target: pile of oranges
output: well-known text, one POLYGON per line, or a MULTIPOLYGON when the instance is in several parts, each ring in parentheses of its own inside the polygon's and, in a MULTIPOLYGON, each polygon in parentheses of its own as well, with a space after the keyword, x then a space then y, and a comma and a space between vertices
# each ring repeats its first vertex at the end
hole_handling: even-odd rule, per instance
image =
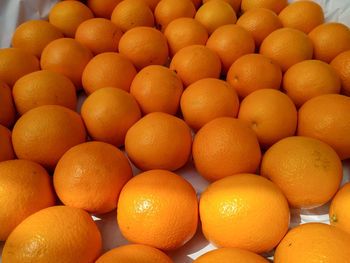
POLYGON ((173 262, 167 254, 184 246, 201 229, 206 239, 219 248, 198 257, 196 263, 223 262, 268 263, 260 254, 273 251, 275 263, 350 262, 350 184, 341 185, 343 174, 342 162, 350 157, 350 29, 342 23, 325 22, 322 8, 316 2, 300 0, 288 5, 285 0, 88 0, 59 2, 51 9, 48 22, 36 20, 22 23, 13 34, 12 47, 0 50, 0 241, 5 241, 1 257, 2 263, 51 263, 173 262), (91 215, 107 213, 116 210, 115 221, 124 237, 132 244, 115 248, 102 254, 102 236, 91 215), (290 229, 290 208, 310 209, 329 203, 330 224, 308 223, 290 229), (211 184, 198 198, 193 185, 176 173, 179 169, 192 161, 197 172, 211 184), (87 96, 80 109, 76 100, 83 94, 87 96), (132 164, 141 170, 140 174, 133 174, 132 164))

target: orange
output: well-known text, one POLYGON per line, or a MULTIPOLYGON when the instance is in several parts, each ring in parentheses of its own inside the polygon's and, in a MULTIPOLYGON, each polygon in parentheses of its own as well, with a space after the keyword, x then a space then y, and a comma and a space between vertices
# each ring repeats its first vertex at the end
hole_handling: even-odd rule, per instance
POLYGON ((339 23, 326 23, 318 26, 313 29, 309 34, 309 36, 313 44, 314 51, 314 55, 315 59, 323 60, 328 63, 330 62, 339 54, 350 49, 350 29, 343 24, 339 23))
POLYGON ((340 76, 341 86, 342 86, 341 90, 344 95, 346 95, 350 96, 350 49, 349 51, 345 51, 336 56, 331 62, 330 65, 337 71, 339 78, 340 76))
POLYGON ((193 130, 197 131, 204 125, 215 118, 222 117, 236 117, 238 112, 239 104, 239 100, 236 92, 232 86, 226 82, 222 80, 211 78, 206 78, 197 81, 187 87, 181 97, 181 110, 185 121, 193 130))
POLYGON ((93 18, 85 21, 80 24, 76 31, 75 35, 75 39, 87 47, 95 54, 99 54, 104 52, 108 52, 117 51, 118 47, 119 41, 122 35, 122 31, 114 24, 109 20, 102 18, 93 18))
MULTIPOLYGON (((63 75, 69 78, 73 83, 78 90, 81 89, 81 79, 84 68, 93 56, 90 50, 82 44, 74 39, 68 38, 62 38, 53 41, 45 47, 42 53, 41 60, 41 68, 54 71, 63 75)), ((66 1, 69 2, 75 2, 73 1, 66 1)))
POLYGON ((152 11, 144 0, 124 0, 119 3, 114 9, 111 15, 111 21, 119 28, 124 32, 125 32, 132 28, 140 26, 144 26, 153 27, 154 25, 154 17, 152 11))
POLYGON ((174 56, 170 64, 170 69, 175 71, 178 75, 182 81, 185 87, 186 87, 198 80, 205 78, 219 78, 221 70, 221 64, 219 56, 213 51, 205 46, 201 45, 191 45, 183 48, 178 51, 174 56))
POLYGON ((126 133, 133 124, 141 118, 141 112, 135 99, 127 92, 123 90, 115 88, 102 88, 91 94, 83 103, 81 110, 81 114, 90 137, 95 140, 102 141, 118 146, 123 146, 126 133))
POLYGON ((269 57, 277 62, 280 66, 283 72, 293 65, 303 60, 312 59, 313 51, 313 46, 311 41, 309 37, 303 32, 296 29, 288 28, 282 28, 276 30, 266 37, 263 41, 260 47, 260 53, 264 55, 269 57))
POLYGON ((86 3, 87 5, 92 11, 95 15, 96 17, 100 17, 110 19, 112 13, 117 4, 118 4, 123 0, 87 0, 86 3))
POLYGON ((21 115, 33 108, 44 105, 60 105, 75 110, 77 102, 76 91, 75 87, 71 81, 66 77, 53 71, 47 70, 41 70, 25 75, 18 80, 13 87, 13 96, 17 111, 21 115))
POLYGON ((43 49, 47 44, 56 39, 63 37, 63 34, 56 27, 45 21, 41 20, 32 20, 23 23, 17 27, 13 35, 12 40, 12 46, 16 48, 20 48, 38 57, 40 57, 43 49))
POLYGON ((3 161, 14 159, 15 159, 15 156, 12 144, 11 136, 12 134, 10 130, 4 126, 0 124, 0 146, 1 144, 0 153, 0 163, 3 161))
POLYGON ((63 203, 68 206, 80 208, 88 211, 92 213, 104 213, 109 212, 116 208, 119 194, 124 185, 132 176, 132 171, 129 163, 123 152, 114 146, 103 142, 93 141, 77 145, 69 149, 61 158, 58 163, 54 172, 53 180, 55 190, 58 196, 63 203))
MULTIPOLYGON (((239 13, 241 5, 241 0, 223 0, 228 3, 229 3, 234 10, 236 14, 239 13)), ((211 0, 203 0, 203 4, 209 1, 211 0)))
POLYGON ((237 21, 237 17, 235 12, 231 5, 225 1, 221 0, 212 0, 205 3, 198 9, 196 14, 194 18, 205 26, 209 34, 211 34, 219 27, 228 24, 233 24, 237 21))
MULTIPOLYGON (((197 9, 201 6, 202 2, 202 0, 192 0, 193 3, 196 9, 197 9)), ((151 0, 145 0, 148 1, 153 1, 151 0)))
POLYGON ((128 182, 121 191, 118 203, 117 218, 119 227, 123 236, 131 242, 152 246, 164 250, 173 250, 182 246, 192 238, 196 232, 198 220, 198 205, 196 193, 191 184, 177 174, 163 170, 152 170, 137 175, 128 182))
POLYGON ((27 74, 40 69, 39 60, 33 55, 24 50, 17 48, 7 48, 3 49, 0 49, 0 80, 4 82, 11 87, 12 87, 17 80, 21 77, 27 74))
POLYGON ((206 29, 201 23, 196 20, 192 18, 177 18, 168 24, 164 32, 165 38, 166 36, 168 42, 170 55, 172 56, 178 51, 184 47, 197 44, 198 45, 205 45, 208 38, 208 34, 206 29))
POLYGON ((205 124, 197 133, 194 138, 192 152, 194 163, 197 170, 203 177, 209 181, 213 181, 235 174, 245 172, 256 172, 260 163, 261 153, 258 140, 254 131, 243 121, 229 117, 219 117, 205 124))
POLYGON ((297 126, 297 110, 292 100, 285 94, 279 91, 272 89, 261 89, 253 92, 243 99, 240 106, 238 117, 241 121, 246 121, 256 133, 261 147, 266 149, 281 139, 295 134, 297 126))
POLYGON ((158 65, 151 65, 142 69, 134 78, 130 88, 130 94, 135 98, 141 109, 144 115, 153 112, 163 112, 174 115, 177 113, 179 107, 180 99, 183 90, 183 86, 181 81, 175 72, 166 67, 158 65))
MULTIPOLYGON (((209 185, 200 197, 199 208, 203 234, 211 242, 220 247, 232 247, 246 249, 258 253, 269 251, 275 247, 280 241, 288 230, 290 214, 288 204, 286 199, 278 187, 270 181, 260 176, 253 174, 236 174, 221 179, 209 185)), ((247 262, 243 260, 240 262, 247 262)))
POLYGON ((33 261, 38 263, 51 262, 59 262, 74 263, 78 262, 85 263, 94 262, 101 252, 102 242, 100 233, 96 225, 88 213, 80 209, 66 206, 55 206, 38 211, 21 222, 10 235, 5 244, 2 255, 2 263, 28 263, 33 261))
POLYGON ((86 20, 93 18, 94 16, 91 10, 87 6, 82 3, 78 1, 62 1, 53 6, 49 14, 49 22, 57 28, 67 37, 74 38, 76 30, 81 23, 86 20))
POLYGON ((323 94, 340 93, 341 87, 340 79, 335 69, 328 64, 322 61, 318 60, 306 60, 295 64, 288 69, 285 73, 283 79, 283 88, 288 96, 293 100, 297 107, 299 107, 308 100, 312 98, 323 94))
POLYGON ((350 225, 349 223, 350 215, 349 211, 348 206, 350 199, 350 183, 348 182, 340 188, 340 189, 336 194, 333 199, 331 203, 329 211, 329 215, 330 223, 335 226, 345 231, 350 234, 350 225))
POLYGON ((241 9, 243 13, 252 9, 257 8, 266 8, 271 10, 278 14, 279 12, 287 6, 288 2, 287 0, 242 0, 241 3, 241 9))
POLYGON ((52 189, 50 176, 44 168, 38 164, 27 160, 11 160, 0 162, 0 167, 1 199, 0 222, 1 226, 0 233, 0 240, 4 241, 17 225, 30 215, 40 210, 55 204, 55 197, 53 189, 52 189))
POLYGON ((282 27, 282 23, 276 14, 272 10, 264 8, 256 8, 248 11, 241 15, 237 21, 237 25, 242 27, 251 33, 255 41, 256 47, 259 47, 264 39, 271 33, 276 30, 282 27))
POLYGON ((168 48, 167 41, 163 34, 157 30, 153 28, 147 27, 135 27, 125 33, 120 40, 119 45, 119 52, 129 58, 136 67, 137 69, 141 69, 149 65, 164 65, 168 58, 168 48))
POLYGON ((127 245, 118 247, 111 250, 107 252, 97 259, 96 263, 110 263, 119 262, 138 263, 142 262, 143 263, 155 263, 153 262, 162 263, 174 263, 166 254, 159 250, 155 248, 148 246, 137 244, 133 244, 131 245, 127 245))
POLYGON ((297 131, 298 135, 307 136, 315 138, 325 142, 334 148, 342 160, 350 158, 350 137, 348 136, 350 132, 350 99, 349 97, 337 94, 327 94, 312 98, 308 101, 299 109, 298 116, 298 127, 297 131))
POLYGON ((224 263, 238 263, 242 262, 247 263, 266 263, 270 262, 268 261, 259 255, 244 249, 236 248, 218 248, 220 249, 215 249, 204 254, 192 262, 197 263, 213 263, 217 262, 224 263))
POLYGON ((12 140, 14 149, 16 154, 19 159, 25 159, 37 162, 47 168, 53 170, 61 156, 70 148, 85 141, 86 137, 86 133, 82 119, 76 112, 62 106, 54 105, 45 105, 30 110, 21 116, 16 123, 12 132, 12 140))
POLYGON ((112 52, 106 52, 95 56, 86 66, 82 74, 82 84, 84 89, 87 94, 89 94, 99 89, 106 87, 113 87, 121 89, 127 91, 129 91, 131 83, 136 74, 136 70, 132 63, 124 56, 118 53, 112 52))
POLYGON ((279 263, 306 263, 323 261, 324 262, 333 263, 346 262, 350 260, 350 252, 348 248, 350 245, 350 235, 336 228, 336 227, 320 223, 308 223, 296 227, 290 230, 278 246, 275 252, 274 258, 274 262, 279 263))
POLYGON ((240 98, 243 98, 255 91, 261 89, 280 89, 282 78, 282 73, 280 68, 278 64, 272 59, 260 54, 248 54, 242 56, 235 61, 230 67, 226 78, 227 82, 231 84, 237 92, 240 98))
POLYGON ((184 17, 186 17, 193 18, 196 13, 196 10, 194 5, 192 1, 190 0, 161 0, 157 5, 154 11, 154 15, 156 20, 158 29, 164 32, 165 29, 169 23, 177 18, 184 17))
POLYGON ((323 11, 320 5, 315 2, 311 1, 298 1, 292 3, 285 8, 280 12, 279 17, 284 27, 294 28, 302 31, 307 34, 314 28, 324 22, 324 16, 323 11))
POLYGON ((164 169, 172 171, 180 168, 187 162, 190 156, 192 140, 190 128, 187 125, 183 120, 169 114, 158 112, 154 112, 146 115, 133 125, 128 131, 125 138, 125 150, 130 160, 141 170, 164 169))
POLYGON ((222 74, 226 74, 231 65, 240 57, 246 54, 250 53, 254 53, 255 47, 254 39, 250 33, 242 27, 237 25, 230 24, 222 26, 216 29, 208 39, 206 46, 216 52, 220 58, 222 65, 222 74))
POLYGON ((10 87, 5 83, 0 80, 0 125, 4 125, 5 127, 10 128, 15 121, 16 115, 15 109, 13 101, 12 94, 10 87))
POLYGON ((327 203, 334 195, 337 191, 342 180, 342 164, 340 159, 334 150, 330 146, 323 142, 312 138, 300 136, 291 136, 283 139, 274 144, 265 152, 260 169, 261 175, 266 177, 275 183, 283 192, 292 207, 315 207, 327 203))

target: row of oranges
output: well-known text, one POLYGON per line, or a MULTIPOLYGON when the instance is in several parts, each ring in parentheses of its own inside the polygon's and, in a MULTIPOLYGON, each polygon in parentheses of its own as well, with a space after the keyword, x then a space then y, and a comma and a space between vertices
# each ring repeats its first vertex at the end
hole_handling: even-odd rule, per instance
POLYGON ((52 8, 48 22, 35 20, 24 23, 17 28, 12 40, 13 48, 0 50, 0 142, 0 191, 4 197, 0 202, 0 240, 6 240, 2 256, 2 262, 135 262, 171 262, 170 258, 158 249, 166 251, 180 248, 195 235, 200 217, 204 236, 211 242, 222 247, 199 258, 195 262, 234 262, 235 258, 253 262, 267 262, 259 254, 277 247, 274 262, 309 262, 321 258, 334 262, 349 262, 350 231, 348 206, 349 184, 339 190, 342 179, 342 160, 350 158, 350 84, 350 29, 339 23, 325 23, 322 8, 312 1, 298 1, 290 5, 284 0, 213 0, 207 1, 175 0, 87 0, 86 5, 78 1, 62 1, 52 8), (117 209, 117 222, 122 233, 131 243, 142 244, 116 248, 100 256, 102 244, 101 235, 88 213, 105 213, 117 209), (330 211, 331 226, 320 224, 306 224, 288 232, 290 207, 316 207, 333 199, 330 211), (212 184, 202 194, 198 203, 194 187, 174 172, 189 161, 191 154, 197 171, 212 184), (77 105, 77 92, 83 88, 88 96, 81 107, 81 115, 74 111, 77 105), (133 177, 129 161, 119 147, 124 147, 129 160, 144 172, 133 177), (65 206, 56 206, 56 195, 65 206), (93 142, 86 142, 88 134, 93 142))

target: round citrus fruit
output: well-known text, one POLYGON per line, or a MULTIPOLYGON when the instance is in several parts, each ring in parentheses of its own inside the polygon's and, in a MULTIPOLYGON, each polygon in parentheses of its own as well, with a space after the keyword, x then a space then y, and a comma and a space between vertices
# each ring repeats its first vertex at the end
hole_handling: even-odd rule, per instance
POLYGON ((236 92, 232 86, 226 82, 222 80, 211 78, 206 78, 197 81, 187 87, 181 97, 181 109, 184 119, 191 128, 196 131, 208 122, 218 117, 236 117, 238 112, 239 104, 239 100, 236 92))
POLYGON ((18 113, 21 115, 33 108, 44 105, 60 105, 75 110, 77 102, 76 91, 75 87, 71 81, 65 76, 50 70, 41 70, 26 75, 20 78, 15 84, 12 91, 14 100, 18 113))
POLYGON ((53 206, 39 211, 28 217, 17 226, 7 239, 2 252, 2 263, 28 263, 34 261, 38 263, 52 262, 56 262, 77 263, 75 262, 87 263, 94 262, 101 253, 102 243, 101 235, 96 225, 89 214, 83 210, 76 208, 64 206, 53 206))
MULTIPOLYGON (((238 14, 240 10, 241 4, 241 0, 223 0, 228 3, 229 3, 234 10, 236 14, 238 14)), ((209 1, 212 1, 210 0, 203 0, 203 4, 209 1)))
POLYGON ((278 14, 279 12, 287 6, 288 2, 287 0, 242 0, 241 3, 241 9, 243 13, 252 9, 257 8, 265 8, 270 9, 276 13, 278 14))
POLYGON ((120 194, 118 203, 117 216, 118 224, 122 234, 131 242, 152 246, 164 250, 173 250, 182 246, 191 239, 197 230, 198 216, 198 205, 196 193, 191 184, 178 175, 169 171, 161 170, 151 170, 134 176, 123 188, 120 194))
POLYGON ((52 171, 58 161, 65 152, 70 148, 85 141, 86 137, 86 131, 81 117, 75 112, 62 106, 56 105, 45 105, 30 110, 21 116, 16 123, 12 132, 12 140, 14 149, 16 154, 19 159, 27 159, 37 162, 52 171))
POLYGON ((285 94, 277 90, 271 89, 262 89, 253 92, 243 99, 241 103, 238 115, 238 119, 247 122, 256 133, 261 147, 266 149, 278 141, 284 138, 295 134, 297 126, 297 110, 292 100, 285 94))
POLYGON ((255 174, 236 174, 221 179, 211 184, 203 193, 200 198, 199 207, 203 233, 209 241, 220 247, 234 247, 248 250, 258 253, 265 252, 274 248, 280 241, 288 230, 290 216, 288 202, 278 187, 273 183, 265 178, 255 174))
POLYGON ((330 64, 337 72, 340 78, 341 82, 342 90, 341 90, 344 95, 350 96, 350 50, 343 52, 338 55, 332 60, 330 64))
POLYGON ((190 156, 192 140, 190 128, 188 126, 183 120, 169 114, 158 112, 154 112, 146 115, 133 125, 128 131, 125 138, 125 150, 129 158, 136 166, 142 170, 158 169, 175 170, 183 166, 188 160, 190 156))
POLYGON ((100 17, 110 19, 112 13, 117 4, 118 4, 123 0, 87 0, 86 3, 87 5, 95 15, 96 17, 100 17))
POLYGON ((350 225, 349 223, 350 215, 348 207, 350 200, 350 183, 348 182, 340 188, 340 189, 336 194, 332 200, 329 211, 329 215, 330 223, 338 228, 343 230, 349 234, 350 234, 350 225))
POLYGON ((328 94, 315 97, 303 104, 298 113, 298 127, 297 131, 298 135, 306 136, 315 138, 325 142, 334 148, 342 160, 350 158, 350 137, 348 136, 350 132, 350 98, 346 96, 337 94, 328 94))
POLYGON ((81 110, 81 114, 90 137, 95 140, 102 141, 118 146, 123 146, 126 133, 131 126, 141 118, 141 112, 135 99, 130 94, 123 90, 115 88, 110 88, 106 87, 98 90, 92 93, 83 103, 81 110))
POLYGON ((183 89, 183 84, 175 72, 166 67, 158 65, 151 65, 142 69, 134 78, 130 88, 130 94, 135 98, 141 109, 144 115, 153 112, 163 112, 174 115, 177 113, 179 107, 180 99, 183 89))
POLYGON ((331 263, 346 262, 350 260, 350 252, 348 248, 350 245, 350 235, 336 228, 336 227, 320 223, 308 223, 296 227, 289 231, 278 246, 275 252, 274 258, 274 262, 279 263, 302 263, 319 262, 321 261, 331 263))
POLYGON ((6 126, 4 127, 10 128, 15 121, 16 117, 16 113, 13 101, 12 94, 10 87, 4 82, 0 81, 0 124, 6 126))
POLYGON ((292 207, 314 207, 322 205, 328 202, 338 190, 342 180, 342 164, 340 159, 336 153, 330 146, 323 142, 312 138, 300 136, 293 136, 282 139, 270 147, 265 153, 262 159, 260 170, 261 175, 266 177, 275 183, 283 192, 292 207))
POLYGON ((0 233, 0 240, 4 241, 20 222, 32 214, 40 210, 55 204, 55 195, 51 183, 51 178, 45 169, 37 163, 25 160, 10 160, 0 162, 0 181, 1 187, 0 191, 1 195, 0 204, 0 222, 1 226, 0 233))
POLYGON ((206 179, 210 181, 214 181, 234 174, 245 172, 250 172, 254 173, 258 168, 261 157, 261 152, 258 140, 254 131, 243 121, 229 117, 219 117, 205 124, 197 133, 194 138, 192 149, 192 153, 195 166, 198 172, 206 179))

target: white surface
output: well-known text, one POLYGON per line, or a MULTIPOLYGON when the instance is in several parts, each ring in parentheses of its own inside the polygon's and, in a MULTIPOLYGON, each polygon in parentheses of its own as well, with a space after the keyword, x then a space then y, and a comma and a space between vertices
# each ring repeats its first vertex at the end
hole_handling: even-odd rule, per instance
MULTIPOLYGON (((59 0, 0 0, 0 48, 9 47, 14 29, 24 21, 36 19, 45 19, 50 9, 59 0)), ((93 217, 101 231, 103 238, 103 249, 105 251, 118 246, 128 244, 127 240, 122 236, 118 228, 116 220, 116 212, 113 211, 107 214, 93 216, 93 217)), ((195 237, 179 250, 168 253, 175 263, 189 263, 202 254, 216 248, 204 238, 200 230, 200 225, 195 237)), ((338 22, 338 21, 350 26, 350 0, 313 0, 323 7, 327 21, 338 22)), ((328 211, 329 203, 319 208, 306 210, 297 209, 291 210, 291 227, 308 222, 320 222, 329 223, 328 216, 328 211)), ((205 188, 210 184, 200 176, 195 170, 190 160, 187 165, 176 172, 192 183, 199 197, 205 188)), ((343 183, 350 181, 350 159, 344 163, 344 174, 343 183)), ((81 104, 85 96, 80 95, 79 99, 81 104)), ((134 174, 140 173, 133 166, 134 174)), ((0 254, 2 250, 3 241, 0 245, 0 254)), ((267 253, 266 256, 272 256, 272 253, 267 253)))

